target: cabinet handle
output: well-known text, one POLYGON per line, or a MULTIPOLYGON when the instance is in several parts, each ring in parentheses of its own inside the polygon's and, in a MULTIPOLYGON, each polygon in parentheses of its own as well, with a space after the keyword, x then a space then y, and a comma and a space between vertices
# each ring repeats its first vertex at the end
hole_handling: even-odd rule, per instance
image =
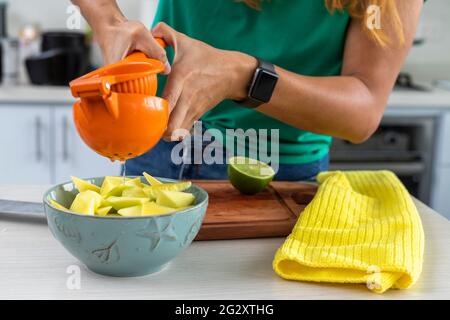
POLYGON ((69 125, 67 117, 64 116, 63 118, 62 127, 62 142, 63 144, 62 149, 62 153, 63 161, 68 161, 69 159, 68 141, 69 129, 69 125))
POLYGON ((42 144, 41 146, 42 140, 41 134, 42 130, 42 121, 40 117, 38 116, 36 116, 35 121, 35 128, 36 132, 35 137, 36 149, 35 153, 36 159, 39 163, 42 159, 42 155, 43 157, 42 150, 42 144))

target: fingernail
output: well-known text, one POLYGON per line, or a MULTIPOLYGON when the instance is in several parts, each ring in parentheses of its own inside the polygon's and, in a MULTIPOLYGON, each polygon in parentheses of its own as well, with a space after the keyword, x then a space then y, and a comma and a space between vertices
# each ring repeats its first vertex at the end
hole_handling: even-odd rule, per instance
POLYGON ((169 62, 167 60, 165 63, 165 67, 164 74, 167 75, 171 72, 171 66, 169 62))
POLYGON ((158 24, 154 26, 151 30, 152 34, 154 32, 158 29, 158 24))

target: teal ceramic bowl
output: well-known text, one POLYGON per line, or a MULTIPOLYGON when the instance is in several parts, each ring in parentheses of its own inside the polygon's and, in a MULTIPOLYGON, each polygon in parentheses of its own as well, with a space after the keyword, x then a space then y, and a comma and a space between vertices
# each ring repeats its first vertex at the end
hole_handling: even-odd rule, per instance
MULTIPOLYGON (((68 208, 78 192, 74 187, 73 183, 67 182, 56 186, 47 191, 43 200, 49 228, 56 239, 74 256, 94 272, 104 275, 122 277, 142 276, 156 272, 162 269, 194 240, 199 230, 204 218, 208 203, 208 192, 197 186, 193 185, 186 191, 193 193, 196 197, 196 203, 193 207, 167 215, 138 217, 107 217, 83 215, 55 208, 48 201, 52 199, 68 208)), ((85 179, 99 187, 103 181, 104 177, 85 179)), ((160 179, 164 182, 174 182, 174 180, 166 179, 160 179)))

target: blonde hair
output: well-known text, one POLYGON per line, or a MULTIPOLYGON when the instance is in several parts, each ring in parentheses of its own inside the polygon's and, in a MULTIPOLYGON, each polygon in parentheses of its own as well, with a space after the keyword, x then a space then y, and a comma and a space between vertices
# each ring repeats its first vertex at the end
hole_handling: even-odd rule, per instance
MULTIPOLYGON (((361 26, 366 32, 368 36, 378 44, 382 46, 385 46, 392 43, 392 37, 395 35, 402 45, 405 40, 401 19, 400 18, 395 0, 324 0, 325 5, 330 12, 341 11, 346 10, 351 17, 361 21, 361 26), (393 35, 386 32, 387 28, 369 28, 366 23, 371 14, 368 9, 372 4, 380 8, 381 20, 382 25, 386 25, 393 30, 393 35)), ((261 10, 261 4, 264 0, 236 0, 239 2, 243 2, 255 10, 261 10)))

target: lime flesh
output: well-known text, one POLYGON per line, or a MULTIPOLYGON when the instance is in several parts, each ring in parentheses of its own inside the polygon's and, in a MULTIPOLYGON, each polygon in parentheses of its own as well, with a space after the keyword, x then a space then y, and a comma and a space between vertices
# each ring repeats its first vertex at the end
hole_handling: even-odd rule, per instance
POLYGON ((228 167, 228 178, 233 186, 244 194, 255 194, 265 189, 272 180, 275 174, 274 170, 267 164, 253 159, 242 157, 234 157, 230 159, 228 167))

